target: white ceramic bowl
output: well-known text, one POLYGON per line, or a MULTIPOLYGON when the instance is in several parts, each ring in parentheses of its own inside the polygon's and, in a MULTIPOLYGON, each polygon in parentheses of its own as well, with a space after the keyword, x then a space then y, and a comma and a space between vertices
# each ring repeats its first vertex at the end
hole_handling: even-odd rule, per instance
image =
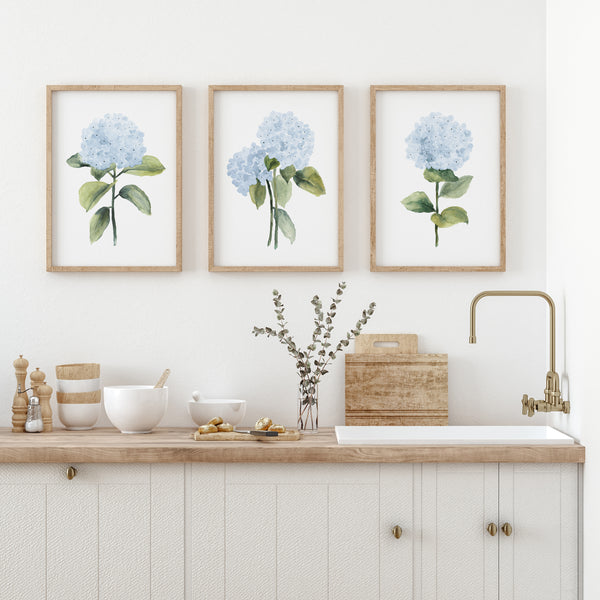
POLYGON ((93 428, 99 417, 101 410, 101 403, 74 404, 70 403, 66 404, 60 403, 57 404, 59 418, 67 430, 87 430, 93 428))
POLYGON ((96 391, 100 389, 100 379, 96 377, 96 379, 68 380, 57 379, 57 392, 66 393, 80 393, 96 391))
POLYGON ((238 399, 211 399, 209 400, 195 401, 193 400, 188 402, 188 410, 194 422, 199 426, 205 424, 214 417, 221 417, 224 421, 233 425, 239 425, 242 421, 246 412, 246 401, 238 399))
POLYGON ((130 385, 128 386, 110 386, 104 387, 104 404, 106 413, 112 424, 123 433, 150 433, 153 428, 157 426, 166 413, 168 401, 168 387, 156 388, 149 385, 130 385))

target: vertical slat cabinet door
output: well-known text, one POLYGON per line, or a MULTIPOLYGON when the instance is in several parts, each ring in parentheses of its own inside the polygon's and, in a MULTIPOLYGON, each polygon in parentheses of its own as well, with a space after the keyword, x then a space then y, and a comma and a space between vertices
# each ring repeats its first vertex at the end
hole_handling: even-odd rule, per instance
POLYGON ((359 465, 337 465, 338 475, 343 476, 343 481, 335 481, 329 485, 329 600, 346 600, 351 599, 376 600, 380 597, 379 572, 379 464, 363 464, 359 465))
POLYGON ((415 497, 415 480, 420 485, 421 465, 405 464, 381 464, 380 469, 380 600, 416 600, 416 591, 420 586, 420 509, 419 496, 415 497))
MULTIPOLYGON (((98 596, 98 486, 95 481, 67 480, 65 466, 64 482, 47 485, 47 600, 96 600, 98 596)), ((80 477, 85 477, 85 466, 79 468, 79 472, 84 472, 80 477)))
POLYGON ((277 521, 276 517, 277 495, 277 485, 264 479, 265 474, 261 474, 256 467, 262 466, 267 472, 278 471, 274 476, 275 481, 285 478, 285 466, 281 465, 241 465, 241 469, 234 469, 234 477, 230 476, 229 469, 230 465, 225 465, 225 521, 224 525, 225 541, 225 600, 276 600, 277 578, 277 521))
POLYGON ((0 598, 19 600, 46 599, 46 573, 45 566, 46 544, 46 465, 33 465, 1 464, 0 469, 0 598))
POLYGON ((151 600, 183 600, 185 592, 185 562, 184 549, 185 527, 185 476, 183 463, 175 464, 152 464, 150 473, 151 511, 151 545, 150 550, 151 572, 151 600))
POLYGON ((499 576, 500 600, 578 600, 578 589, 577 554, 578 550, 578 485, 577 464, 504 464, 500 466, 499 543, 499 576), (504 523, 510 525, 511 530, 501 531, 504 523))
POLYGON ((188 567, 191 572, 191 600, 220 600, 224 598, 225 548, 225 502, 224 465, 215 463, 193 463, 189 465, 190 483, 190 503, 189 513, 192 526, 188 528, 191 537, 188 567))
POLYGON ((498 532, 494 537, 486 530, 489 524, 498 524, 498 464, 424 464, 422 468, 421 509, 422 526, 421 539, 421 574, 420 591, 414 596, 420 600, 498 600, 498 532))
POLYGON ((150 465, 140 464, 116 464, 112 465, 83 465, 76 477, 82 477, 97 468, 98 500, 99 600, 113 600, 117 598, 126 598, 130 600, 147 600, 151 593, 151 508, 150 465))

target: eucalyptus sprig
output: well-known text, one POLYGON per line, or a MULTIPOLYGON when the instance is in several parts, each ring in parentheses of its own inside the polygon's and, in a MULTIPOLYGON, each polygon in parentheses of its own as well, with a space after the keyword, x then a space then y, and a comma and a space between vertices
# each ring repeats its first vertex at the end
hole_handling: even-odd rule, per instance
POLYGON ((296 367, 301 380, 300 385, 307 393, 314 394, 315 389, 322 377, 328 373, 327 367, 331 361, 335 360, 339 352, 348 346, 350 341, 360 335, 362 329, 373 315, 376 306, 375 302, 371 302, 367 308, 363 310, 360 317, 353 328, 334 345, 332 341, 332 334, 334 327, 334 320, 344 292, 347 286, 346 282, 340 282, 333 298, 326 313, 323 309, 323 303, 317 294, 310 300, 314 308, 314 327, 311 342, 305 349, 298 347, 288 329, 282 296, 276 289, 272 291, 274 308, 277 323, 275 327, 253 327, 254 336, 264 335, 277 338, 286 348, 288 352, 296 361, 296 367))

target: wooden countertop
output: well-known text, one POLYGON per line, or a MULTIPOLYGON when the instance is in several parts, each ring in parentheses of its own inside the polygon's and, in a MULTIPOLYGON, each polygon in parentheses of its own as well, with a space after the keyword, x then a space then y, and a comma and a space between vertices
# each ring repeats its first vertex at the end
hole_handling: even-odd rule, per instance
POLYGON ((0 463, 145 463, 212 462, 311 463, 391 463, 408 462, 412 463, 453 462, 584 463, 586 449, 579 444, 569 445, 547 445, 525 446, 520 445, 388 446, 338 446, 333 429, 323 429, 317 434, 304 435, 299 441, 250 440, 246 442, 213 442, 195 441, 189 437, 192 428, 160 428, 150 434, 123 434, 112 428, 101 428, 80 432, 58 429, 51 433, 28 434, 11 432, 10 428, 0 428, 0 463))

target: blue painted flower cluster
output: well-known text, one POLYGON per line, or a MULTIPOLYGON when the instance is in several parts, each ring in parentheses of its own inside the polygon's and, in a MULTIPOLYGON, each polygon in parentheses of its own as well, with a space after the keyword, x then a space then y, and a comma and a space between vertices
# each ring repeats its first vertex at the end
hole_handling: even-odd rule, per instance
POLYGON ((249 147, 245 147, 230 158, 227 165, 227 173, 240 194, 247 196, 249 192, 249 186, 255 184, 257 179, 262 185, 267 181, 272 181, 273 174, 266 169, 264 161, 265 156, 275 157, 283 167, 293 165, 298 171, 307 166, 314 149, 314 134, 310 127, 298 119, 291 111, 286 113, 272 111, 263 121, 258 129, 257 136, 260 144, 254 143, 249 147))
POLYGON ((111 164, 115 163, 117 168, 131 167, 141 164, 146 149, 143 143, 144 135, 133 122, 124 115, 116 114, 107 114, 101 118, 94 119, 90 125, 82 131, 82 143, 80 155, 82 161, 97 169, 102 170, 109 168, 111 164))
POLYGON ((247 196, 249 192, 249 186, 256 184, 257 178, 261 184, 265 184, 265 181, 272 181, 273 173, 267 170, 264 162, 265 152, 258 144, 254 143, 249 147, 245 147, 230 158, 227 165, 227 172, 238 192, 243 195, 247 196))
POLYGON ((314 149, 315 135, 309 126, 301 121, 290 111, 283 113, 272 111, 263 121, 258 129, 257 136, 265 154, 278 159, 283 167, 293 165, 297 170, 301 170, 308 165, 314 149))
POLYGON ((417 168, 442 170, 449 169, 456 172, 469 158, 473 146, 471 132, 467 129, 466 124, 460 124, 450 115, 443 115, 437 112, 433 112, 421 118, 410 135, 406 138, 407 146, 407 158, 414 161, 417 168))

